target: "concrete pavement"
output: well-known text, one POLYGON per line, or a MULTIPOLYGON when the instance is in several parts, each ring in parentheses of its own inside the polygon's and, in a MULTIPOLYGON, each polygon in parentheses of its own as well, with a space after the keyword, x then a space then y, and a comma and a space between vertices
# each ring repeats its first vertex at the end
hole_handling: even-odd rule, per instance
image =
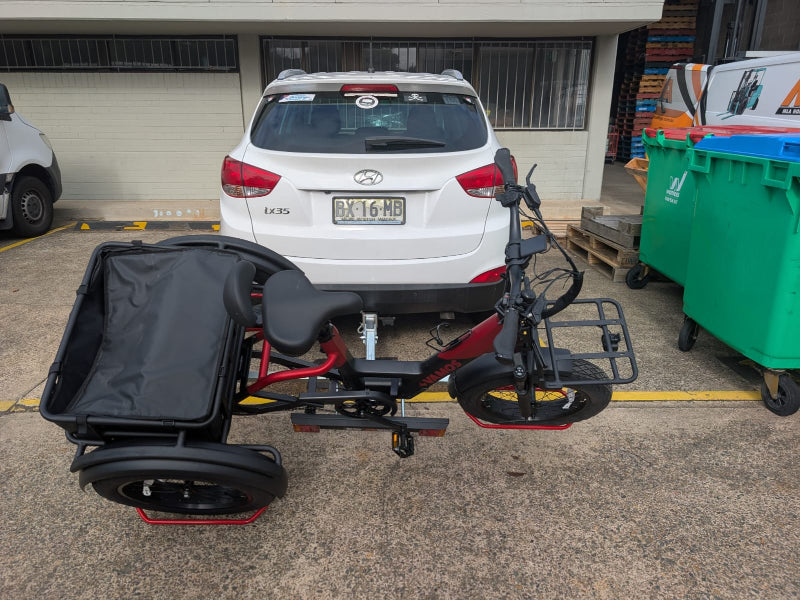
MULTIPOLYGON (((636 292, 588 268, 584 296, 610 296, 623 303, 641 371, 638 381, 617 391, 616 402, 598 416, 565 431, 489 431, 476 428, 454 403, 414 404, 409 414, 451 419, 445 438, 419 438, 415 457, 401 461, 390 451, 387 433, 326 431, 316 434, 294 434, 286 414, 235 418, 230 442, 274 444, 283 454, 289 477, 289 492, 252 525, 242 527, 146 526, 132 510, 78 489, 77 477, 68 471, 74 449, 60 430, 33 412, 91 250, 104 239, 157 241, 180 231, 84 232, 67 229, 15 247, 16 239, 0 238, 0 563, 1 598, 656 598, 797 598, 800 594, 798 567, 800 540, 798 417, 778 418, 757 401, 720 402, 721 398, 756 398, 760 379, 754 367, 712 337, 702 332, 692 353, 679 352, 676 344, 682 318, 680 287, 657 281, 636 292), (664 401, 675 397, 711 398, 715 401, 664 401), (624 392, 652 401, 624 402, 624 392)), ((439 319, 416 317, 380 330, 380 351, 409 359, 427 355, 427 332, 439 319)), ((361 348, 353 327, 347 337, 356 354, 361 348)), ((451 329, 454 335, 469 323, 458 320, 451 329)))

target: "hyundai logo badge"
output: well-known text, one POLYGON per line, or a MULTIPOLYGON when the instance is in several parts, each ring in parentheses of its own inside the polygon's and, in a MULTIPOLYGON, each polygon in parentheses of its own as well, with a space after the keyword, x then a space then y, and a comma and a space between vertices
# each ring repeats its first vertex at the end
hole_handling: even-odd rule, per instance
POLYGON ((358 183, 365 186, 374 185, 381 183, 383 179, 383 175, 378 171, 369 169, 366 169, 356 172, 353 179, 358 183))

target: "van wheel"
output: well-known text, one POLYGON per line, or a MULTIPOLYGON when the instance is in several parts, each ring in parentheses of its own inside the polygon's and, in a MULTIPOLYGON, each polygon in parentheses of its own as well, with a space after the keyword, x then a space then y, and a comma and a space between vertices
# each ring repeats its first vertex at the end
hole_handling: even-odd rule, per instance
POLYGON ((52 223, 53 215, 52 195, 46 185, 38 179, 29 176, 25 176, 16 181, 11 196, 11 207, 13 218, 13 231, 21 237, 31 237, 41 235, 49 230, 52 223))

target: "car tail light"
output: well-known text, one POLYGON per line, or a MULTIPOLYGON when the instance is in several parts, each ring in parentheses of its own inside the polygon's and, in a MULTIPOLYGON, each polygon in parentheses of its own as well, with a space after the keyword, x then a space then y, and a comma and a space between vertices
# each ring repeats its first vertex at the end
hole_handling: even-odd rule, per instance
POLYGON ((222 189, 227 195, 237 198, 250 198, 268 195, 274 189, 281 177, 273 173, 236 160, 227 155, 223 162, 221 175, 222 189))
POLYGON ((485 272, 477 276, 470 281, 470 283, 492 283, 497 282, 501 280, 506 271, 506 266, 501 266, 485 272))
POLYGON ((346 84, 341 87, 340 92, 343 94, 354 94, 358 93, 375 94, 397 94, 398 90, 397 86, 392 84, 346 84))
MULTIPOLYGON (((503 180, 500 172, 494 164, 484 166, 456 177, 457 181, 468 194, 476 197, 493 198, 498 191, 502 191, 503 180)), ((517 167, 515 159, 512 156, 512 165, 514 170, 515 180, 517 175, 517 167)))

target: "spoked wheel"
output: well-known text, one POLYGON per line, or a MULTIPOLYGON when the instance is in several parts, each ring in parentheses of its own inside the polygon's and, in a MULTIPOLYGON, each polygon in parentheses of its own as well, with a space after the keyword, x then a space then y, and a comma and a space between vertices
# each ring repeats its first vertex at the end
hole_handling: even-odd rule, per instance
MULTIPOLYGON (((257 510, 270 504, 276 496, 282 496, 286 488, 286 474, 282 466, 269 459, 250 450, 214 444, 220 448, 230 448, 233 452, 226 450, 206 450, 198 454, 198 460, 187 460, 170 456, 172 449, 181 452, 183 448, 161 447, 162 457, 124 458, 102 462, 83 469, 80 474, 80 487, 91 484, 99 495, 115 502, 147 510, 198 515, 229 514, 257 510), (237 458, 242 458, 240 466, 235 465, 237 458), (237 455, 237 451, 250 453, 237 455)), ((100 448, 86 456, 101 454, 108 451, 100 448)), ((148 446, 148 453, 152 453, 153 446, 148 446)))
POLYGON ((650 278, 649 273, 649 269, 639 262, 626 273, 626 283, 629 288, 634 289, 643 289, 649 282, 650 278))
POLYGON ((532 417, 528 420, 523 418, 520 411, 519 401, 513 382, 513 376, 509 374, 485 381, 461 393, 458 398, 459 403, 466 412, 481 420, 496 424, 517 425, 561 425, 584 420, 596 415, 608 405, 611 399, 612 390, 605 373, 598 366, 581 359, 574 359, 572 379, 596 380, 597 383, 578 385, 555 391, 537 390, 532 405, 532 417))
POLYGON ((767 386, 766 382, 762 383, 761 390, 762 399, 769 410, 780 416, 788 416, 793 414, 800 409, 800 387, 788 374, 784 373, 779 375, 777 393, 775 398, 772 397, 767 386))

